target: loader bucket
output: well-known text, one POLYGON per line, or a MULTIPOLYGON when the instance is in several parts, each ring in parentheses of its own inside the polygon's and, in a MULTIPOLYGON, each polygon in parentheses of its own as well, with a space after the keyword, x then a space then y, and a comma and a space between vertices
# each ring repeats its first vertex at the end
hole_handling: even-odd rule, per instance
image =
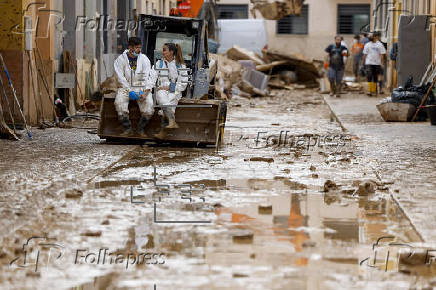
MULTIPOLYGON (((155 112, 145 130, 149 138, 142 138, 138 136, 125 137, 121 136, 123 129, 121 123, 118 119, 116 110, 114 104, 115 96, 104 96, 101 106, 101 117, 98 130, 98 136, 108 141, 128 139, 135 140, 149 140, 169 142, 192 143, 198 144, 219 146, 221 144, 226 116, 226 103, 221 100, 205 100, 187 99, 183 98, 179 101, 175 116, 179 128, 175 129, 168 129, 167 137, 163 140, 155 140, 152 136, 160 131, 161 127, 161 117, 158 113, 160 107, 156 107, 155 112)), ((140 116, 139 108, 136 101, 130 101, 129 106, 130 118, 132 129, 136 131, 139 122, 140 116)))

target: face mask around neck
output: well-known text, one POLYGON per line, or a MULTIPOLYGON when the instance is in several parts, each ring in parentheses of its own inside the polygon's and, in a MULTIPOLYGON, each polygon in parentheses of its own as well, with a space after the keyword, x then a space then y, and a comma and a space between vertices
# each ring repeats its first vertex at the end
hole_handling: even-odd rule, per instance
POLYGON ((140 55, 137 53, 133 50, 134 51, 130 51, 130 52, 134 57, 138 57, 140 55))

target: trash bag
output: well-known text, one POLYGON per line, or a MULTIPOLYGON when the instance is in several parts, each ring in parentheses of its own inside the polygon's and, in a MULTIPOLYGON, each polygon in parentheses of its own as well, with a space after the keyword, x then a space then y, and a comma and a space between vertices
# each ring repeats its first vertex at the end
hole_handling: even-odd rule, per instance
POLYGON ((406 81, 405 85, 404 86, 405 89, 409 89, 409 88, 413 87, 413 77, 411 76, 410 75, 406 81))
MULTIPOLYGON (((392 102, 409 103, 415 105, 417 108, 421 103, 422 99, 425 95, 431 85, 431 82, 421 86, 412 86, 413 79, 410 77, 406 83, 405 87, 400 87, 393 90, 392 97, 392 102)), ((435 104, 436 99, 432 91, 431 91, 427 98, 425 105, 430 105, 435 104)))
POLYGON ((420 104, 421 100, 423 96, 420 92, 408 91, 398 88, 394 89, 391 98, 392 98, 392 102, 397 103, 407 103, 415 105, 417 108, 420 104))

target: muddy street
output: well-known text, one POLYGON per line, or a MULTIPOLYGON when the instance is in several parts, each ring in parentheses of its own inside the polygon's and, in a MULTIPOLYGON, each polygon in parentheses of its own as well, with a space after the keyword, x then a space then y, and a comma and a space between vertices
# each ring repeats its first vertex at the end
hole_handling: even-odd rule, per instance
POLYGON ((330 289, 419 289, 434 286, 435 269, 433 265, 407 260, 404 249, 417 248, 415 257, 419 257, 429 244, 402 206, 393 196, 403 169, 398 167, 395 174, 380 174, 367 151, 373 146, 369 139, 345 131, 335 119, 321 94, 308 90, 274 90, 273 97, 248 99, 235 97, 229 103, 223 145, 218 148, 147 144, 109 144, 83 129, 59 129, 34 130, 34 140, 13 142, 0 140, 3 156, 0 166, 1 216, 0 289, 330 289))

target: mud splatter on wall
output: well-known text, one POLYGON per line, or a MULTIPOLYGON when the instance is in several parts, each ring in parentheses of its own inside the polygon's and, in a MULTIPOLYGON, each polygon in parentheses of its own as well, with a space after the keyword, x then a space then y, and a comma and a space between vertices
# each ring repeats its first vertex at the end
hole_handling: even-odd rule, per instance
POLYGON ((0 0, 0 49, 5 50, 12 50, 23 49, 24 44, 23 23, 23 2, 15 0, 0 0))

